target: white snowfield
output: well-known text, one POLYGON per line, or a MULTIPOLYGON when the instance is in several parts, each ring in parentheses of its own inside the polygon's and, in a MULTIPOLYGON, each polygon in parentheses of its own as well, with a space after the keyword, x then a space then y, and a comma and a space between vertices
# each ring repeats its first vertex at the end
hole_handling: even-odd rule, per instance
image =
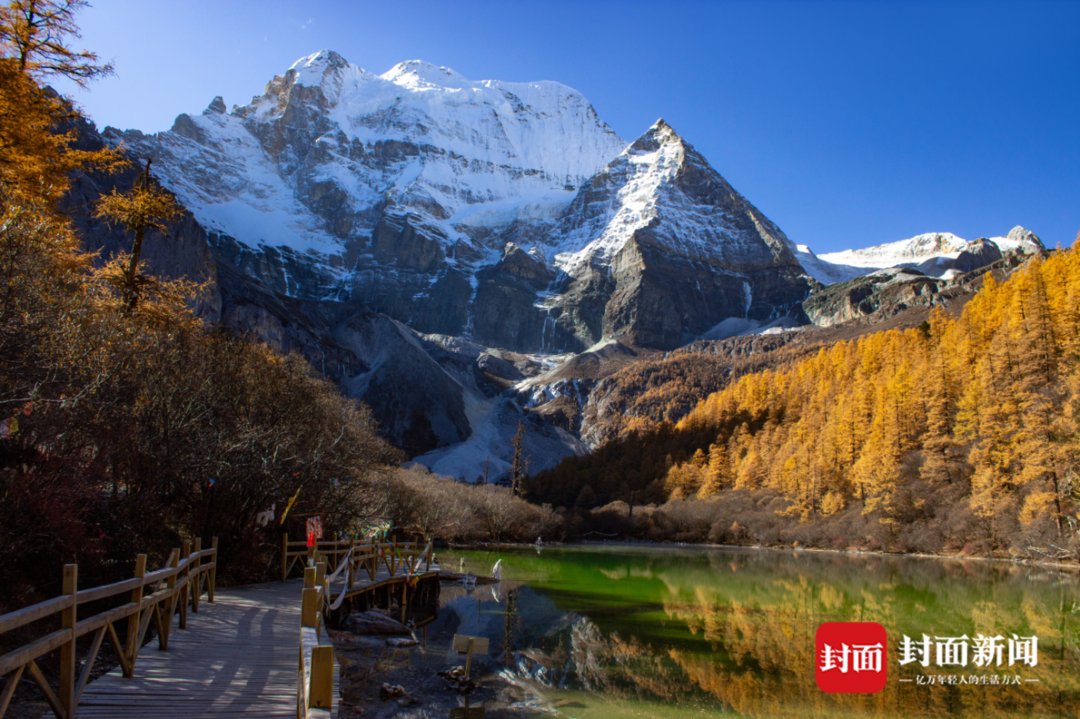
MULTIPOLYGON (((341 190, 348 209, 361 214, 385 203, 446 242, 473 242, 474 228, 501 228, 517 221, 551 221, 571 201, 577 188, 626 146, 580 93, 557 82, 508 83, 495 80, 470 81, 452 70, 416 60, 400 63, 381 75, 362 70, 331 51, 320 51, 297 61, 248 104, 224 113, 209 109, 199 116, 182 116, 171 131, 127 140, 137 153, 143 143, 156 157, 156 172, 203 224, 251 246, 276 246, 319 255, 340 255, 351 238, 327 227, 300 188, 323 184, 341 190), (304 112, 318 116, 303 130, 314 134, 303 158, 291 146, 272 157, 266 139, 294 126, 304 112), (380 159, 379 151, 399 143, 409 146, 398 154, 380 159)), ((350 234, 361 237, 373 229, 360 221, 350 234)))

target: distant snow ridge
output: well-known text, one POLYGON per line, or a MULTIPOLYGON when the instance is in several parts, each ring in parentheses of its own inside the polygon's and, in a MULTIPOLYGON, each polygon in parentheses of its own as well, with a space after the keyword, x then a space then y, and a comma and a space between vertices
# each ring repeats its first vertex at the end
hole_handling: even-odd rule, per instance
MULTIPOLYGON (((806 271, 818 281, 827 284, 846 281, 884 269, 897 267, 912 268, 932 277, 942 277, 954 271, 954 261, 965 251, 971 251, 979 240, 969 241, 947 231, 921 234, 911 238, 861 249, 853 249, 816 255, 805 245, 798 245, 796 255, 806 271)), ((1043 245, 1037 235, 1017 225, 1007 235, 988 238, 1001 252, 1018 252, 1030 254, 1044 250, 1043 245)))
POLYGON ((930 258, 944 256, 955 257, 965 248, 967 241, 951 233, 945 232, 924 233, 908 239, 883 244, 862 249, 847 250, 819 255, 820 259, 831 263, 864 268, 879 269, 907 264, 918 264, 930 258))

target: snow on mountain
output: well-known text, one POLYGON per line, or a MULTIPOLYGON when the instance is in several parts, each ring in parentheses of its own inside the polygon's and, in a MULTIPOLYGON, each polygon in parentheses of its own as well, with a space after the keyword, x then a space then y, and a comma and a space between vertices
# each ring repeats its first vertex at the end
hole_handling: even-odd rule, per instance
POLYGON ((1003 252, 1013 252, 1017 251, 1028 254, 1044 251, 1045 247, 1039 238, 1032 232, 1019 225, 1013 228, 1006 236, 988 238, 1003 252))
POLYGON ((294 188, 238 116, 209 111, 200 116, 180 116, 171 131, 149 138, 136 136, 126 142, 135 152, 153 158, 155 173, 207 229, 234 236, 251 246, 285 246, 299 251, 332 254, 340 251, 340 241, 324 228, 318 217, 298 199, 294 188))
POLYGON ((590 181, 567 210, 560 225, 554 259, 556 264, 571 276, 593 261, 607 262, 638 232, 648 227, 671 252, 690 260, 708 260, 734 267, 759 267, 773 264, 778 258, 790 260, 787 240, 781 231, 740 195, 688 144, 661 118, 638 139, 619 154, 590 181))
POLYGON ((768 320, 790 310, 809 290, 784 234, 721 176, 662 119, 628 147, 599 117, 583 95, 557 82, 472 81, 451 69, 416 60, 400 63, 381 74, 371 73, 326 50, 298 60, 249 103, 228 111, 218 97, 201 116, 179 115, 171 131, 150 135, 111 132, 114 143, 125 142, 136 156, 153 157, 158 176, 214 235, 232 264, 274 292, 306 300, 351 302, 390 316, 418 331, 468 337, 495 347, 546 352, 585 348, 604 337, 630 335, 645 345, 670 347, 698 335, 729 316, 768 320))
POLYGON ((867 269, 827 261, 818 256, 806 244, 795 244, 793 251, 799 263, 811 277, 825 285, 847 281, 866 273, 867 269))
POLYGON ((493 80, 471 81, 455 71, 420 61, 402 62, 381 75, 356 67, 333 51, 321 51, 301 59, 270 82, 262 95, 226 114, 217 100, 202 116, 181 115, 171 130, 151 137, 129 131, 124 138, 135 153, 155 156, 155 170, 200 222, 249 246, 274 246, 326 255, 345 254, 352 239, 370 235, 382 212, 408 219, 451 247, 456 241, 475 246, 478 231, 508 226, 516 221, 536 222, 555 217, 572 198, 577 187, 625 146, 580 93, 556 82, 511 83, 493 80))
POLYGON ((820 259, 826 262, 858 268, 865 268, 871 271, 888 267, 905 266, 914 266, 934 257, 947 257, 956 258, 966 245, 967 241, 951 233, 945 232, 934 232, 917 235, 911 238, 861 249, 847 250, 819 255, 820 259))
MULTIPOLYGON (((796 256, 808 273, 823 284, 842 282, 889 268, 910 268, 932 277, 947 277, 957 272, 956 262, 963 252, 971 253, 982 240, 969 241, 949 232, 934 232, 921 234, 911 238, 860 249, 852 249, 816 255, 805 245, 797 245, 796 256)), ((985 239, 1003 253, 1011 251, 1031 254, 1045 249, 1038 237, 1024 227, 1016 226, 1005 236, 985 239)))

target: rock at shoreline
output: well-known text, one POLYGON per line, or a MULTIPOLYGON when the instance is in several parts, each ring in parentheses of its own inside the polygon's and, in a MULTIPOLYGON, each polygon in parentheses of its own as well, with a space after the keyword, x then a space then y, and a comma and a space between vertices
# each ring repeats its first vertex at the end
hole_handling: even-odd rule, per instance
POLYGON ((386 643, 388 646, 401 648, 417 646, 420 643, 415 638, 409 637, 391 637, 386 639, 386 643))
POLYGON ((379 611, 370 610, 363 612, 355 612, 348 617, 345 623, 347 630, 358 635, 411 635, 411 630, 402 623, 379 611))

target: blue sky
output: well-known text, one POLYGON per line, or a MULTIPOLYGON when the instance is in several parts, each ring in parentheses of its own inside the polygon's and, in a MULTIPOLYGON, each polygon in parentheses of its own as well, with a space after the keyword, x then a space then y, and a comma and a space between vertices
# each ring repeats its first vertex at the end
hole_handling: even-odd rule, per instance
POLYGON ((740 1, 566 2, 559 0, 480 2, 336 2, 99 0, 80 15, 84 46, 115 62, 116 75, 72 94, 98 124, 153 131, 167 128, 179 112, 199 112, 218 94, 230 105, 247 101, 299 57, 324 48, 335 49, 355 64, 380 73, 400 60, 419 58, 454 68, 471 79, 557 80, 581 90, 619 134, 630 141, 663 116, 726 177, 793 239, 822 252, 889 241, 928 231, 951 231, 968 238, 1006 233, 1014 224, 1025 224, 1050 245, 1071 243, 1080 227, 1080 1, 1013 2, 740 1))

